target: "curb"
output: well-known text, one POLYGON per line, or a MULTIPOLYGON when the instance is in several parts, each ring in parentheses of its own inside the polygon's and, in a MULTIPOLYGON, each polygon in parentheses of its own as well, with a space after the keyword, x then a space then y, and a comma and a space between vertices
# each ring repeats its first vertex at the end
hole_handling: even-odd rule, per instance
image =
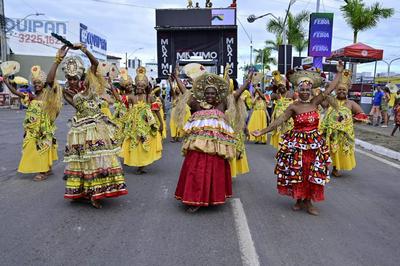
POLYGON ((376 153, 387 157, 393 159, 400 161, 400 152, 397 152, 381 146, 372 144, 368 142, 357 139, 355 139, 355 144, 367 150, 372 151, 376 153))

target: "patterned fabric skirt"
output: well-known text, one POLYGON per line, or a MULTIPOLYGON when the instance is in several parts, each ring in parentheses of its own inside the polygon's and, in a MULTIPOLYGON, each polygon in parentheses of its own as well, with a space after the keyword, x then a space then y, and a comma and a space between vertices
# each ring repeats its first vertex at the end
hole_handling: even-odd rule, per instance
POLYGON ((128 193, 125 182, 123 171, 117 156, 120 149, 117 142, 112 138, 115 131, 115 126, 107 121, 109 120, 104 117, 90 117, 74 121, 67 137, 67 142, 64 159, 67 164, 64 174, 64 178, 66 181, 65 198, 69 199, 86 198, 93 200, 124 195, 128 193))
POLYGON ((229 161, 219 156, 191 150, 186 153, 186 156, 181 171, 175 194, 175 197, 186 205, 201 206, 217 205, 225 203, 226 199, 232 196, 232 182, 229 161))

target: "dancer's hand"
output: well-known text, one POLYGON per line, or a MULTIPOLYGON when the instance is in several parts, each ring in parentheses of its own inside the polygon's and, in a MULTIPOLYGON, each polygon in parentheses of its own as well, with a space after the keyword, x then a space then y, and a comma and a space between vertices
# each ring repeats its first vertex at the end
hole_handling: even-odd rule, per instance
POLYGON ((58 50, 57 54, 58 58, 59 56, 61 60, 62 59, 65 57, 69 50, 69 47, 66 45, 64 45, 58 50))
POLYGON ((260 130, 256 130, 252 132, 251 131, 251 135, 253 135, 255 137, 259 137, 263 135, 261 131, 260 130))
POLYGON ((344 65, 343 61, 340 60, 338 63, 337 68, 337 72, 342 73, 344 70, 344 65))

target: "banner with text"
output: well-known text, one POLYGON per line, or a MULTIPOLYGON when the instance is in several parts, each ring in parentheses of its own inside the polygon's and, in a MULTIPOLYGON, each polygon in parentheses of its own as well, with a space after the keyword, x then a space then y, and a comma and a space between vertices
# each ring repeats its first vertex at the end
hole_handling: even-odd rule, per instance
POLYGON ((309 35, 309 39, 308 56, 319 57, 328 57, 331 55, 332 37, 333 23, 333 19, 334 13, 312 13, 310 17, 309 35))

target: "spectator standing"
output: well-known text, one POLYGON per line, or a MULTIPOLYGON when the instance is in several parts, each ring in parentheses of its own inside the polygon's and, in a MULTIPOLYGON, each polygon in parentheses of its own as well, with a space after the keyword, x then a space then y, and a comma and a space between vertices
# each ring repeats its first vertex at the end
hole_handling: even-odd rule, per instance
POLYGON ((377 87, 373 97, 373 105, 370 114, 371 119, 371 123, 376 126, 378 126, 380 122, 381 118, 381 105, 384 94, 381 88, 379 87, 377 87))
POLYGON ((384 87, 383 92, 384 93, 382 98, 381 105, 381 113, 383 120, 383 125, 380 127, 387 128, 388 126, 388 115, 389 107, 390 95, 390 91, 388 87, 384 87))

